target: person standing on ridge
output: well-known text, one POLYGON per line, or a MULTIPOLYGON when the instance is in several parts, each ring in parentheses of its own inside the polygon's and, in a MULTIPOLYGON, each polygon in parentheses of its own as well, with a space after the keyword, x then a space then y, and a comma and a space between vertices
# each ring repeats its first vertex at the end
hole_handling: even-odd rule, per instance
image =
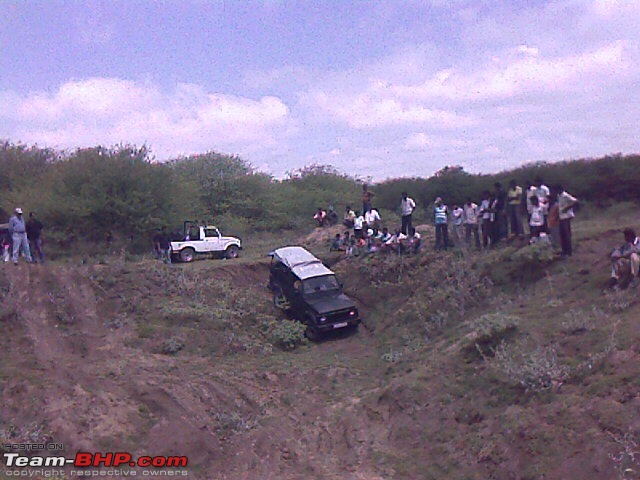
POLYGON ((448 247, 448 219, 447 217, 448 213, 446 204, 444 204, 441 197, 437 197, 435 200, 434 211, 434 220, 436 232, 435 249, 437 251, 444 249, 446 251, 448 247))
POLYGON ((570 194, 560 185, 554 187, 554 191, 558 193, 559 223, 559 231, 563 257, 570 257, 572 254, 572 240, 571 221, 575 216, 573 206, 579 201, 570 194))
POLYGON ((18 259, 21 250, 29 263, 32 263, 32 259, 27 235, 25 221, 22 214, 23 214, 22 209, 19 207, 15 209, 15 214, 9 219, 9 231, 12 237, 13 243, 13 261, 14 265, 18 265, 18 259))
POLYGON ((42 242, 41 233, 43 229, 43 225, 36 217, 35 212, 29 212, 29 219, 26 223, 26 232, 34 262, 44 263, 44 255, 42 249, 42 242))
POLYGON ((416 203, 412 198, 408 196, 407 192, 402 192, 401 211, 401 232, 406 235, 408 234, 409 230, 412 226, 412 213, 416 207, 416 203))
POLYGON ((368 185, 363 183, 362 188, 362 212, 363 214, 369 211, 372 207, 372 200, 375 194, 372 192, 368 190, 368 185))

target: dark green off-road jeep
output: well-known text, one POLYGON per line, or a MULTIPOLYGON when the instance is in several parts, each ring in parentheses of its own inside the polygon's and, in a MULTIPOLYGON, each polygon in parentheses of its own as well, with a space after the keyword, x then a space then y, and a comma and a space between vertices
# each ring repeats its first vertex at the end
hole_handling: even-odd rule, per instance
POLYGON ((277 249, 269 254, 272 258, 269 281, 269 287, 273 292, 273 302, 276 307, 290 313, 307 326, 306 335, 312 341, 318 340, 323 333, 338 329, 351 328, 355 329, 361 321, 357 307, 351 299, 343 293, 342 287, 335 274, 310 252, 299 246, 289 246, 277 249))

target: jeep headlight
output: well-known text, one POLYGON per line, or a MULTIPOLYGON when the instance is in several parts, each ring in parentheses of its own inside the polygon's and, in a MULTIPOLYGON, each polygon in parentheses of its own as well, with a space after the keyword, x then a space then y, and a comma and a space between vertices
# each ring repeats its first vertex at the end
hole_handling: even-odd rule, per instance
POLYGON ((323 316, 319 318, 319 322, 322 323, 326 322, 327 318, 324 316, 323 316))

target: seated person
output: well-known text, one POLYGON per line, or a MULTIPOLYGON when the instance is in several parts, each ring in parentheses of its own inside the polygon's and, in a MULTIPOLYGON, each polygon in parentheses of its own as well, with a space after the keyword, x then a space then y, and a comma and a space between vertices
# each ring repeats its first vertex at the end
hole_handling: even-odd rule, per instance
POLYGON ((344 251, 346 250, 343 243, 343 240, 340 233, 337 233, 334 238, 332 242, 331 241, 330 251, 344 251))
POLYGON ((337 225, 338 221, 338 216, 333 207, 329 207, 329 210, 326 217, 326 221, 329 226, 337 225))
POLYGON ((350 228, 353 228, 356 215, 354 211, 352 210, 350 206, 346 206, 345 213, 343 219, 343 223, 346 227, 350 228))
POLYGON ((421 234, 416 231, 414 227, 411 227, 409 231, 408 247, 408 251, 413 254, 418 253, 421 245, 421 234))
POLYGON ((628 228, 623 231, 625 243, 619 248, 613 250, 610 256, 612 263, 612 269, 610 283, 610 287, 619 288, 619 284, 622 279, 630 275, 632 277, 628 286, 635 287, 639 284, 638 276, 640 268, 640 240, 633 229, 628 228))
POLYGON ((343 240, 342 241, 343 247, 346 253, 346 255, 353 255, 354 246, 355 242, 355 237, 350 235, 350 231, 346 231, 344 234, 343 240))
POLYGON ((327 215, 326 211, 319 207, 318 208, 313 218, 317 222, 317 226, 320 227, 324 226, 326 223, 326 219, 327 215))

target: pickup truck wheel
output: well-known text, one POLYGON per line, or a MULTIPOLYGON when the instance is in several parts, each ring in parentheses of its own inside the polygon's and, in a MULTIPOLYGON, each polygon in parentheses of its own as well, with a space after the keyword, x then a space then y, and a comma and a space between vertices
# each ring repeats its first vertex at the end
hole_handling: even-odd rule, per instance
POLYGON ((239 248, 235 245, 230 245, 225 251, 225 258, 229 259, 233 259, 238 257, 239 255, 239 248))
POLYGON ((188 263, 194 260, 195 256, 195 251, 193 248, 189 247, 180 251, 180 258, 182 262, 188 263))
POLYGON ((282 292, 283 291, 276 291, 276 292, 273 297, 273 303, 275 307, 281 310, 285 311, 289 309, 290 307, 290 302, 282 292))

